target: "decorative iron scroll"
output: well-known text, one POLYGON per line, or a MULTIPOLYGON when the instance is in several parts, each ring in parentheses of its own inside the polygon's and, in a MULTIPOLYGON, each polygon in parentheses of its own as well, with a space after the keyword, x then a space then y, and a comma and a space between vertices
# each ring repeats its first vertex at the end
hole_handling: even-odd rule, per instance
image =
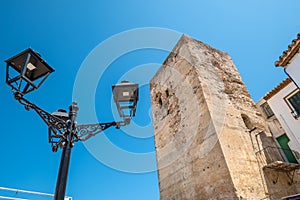
POLYGON ((59 145, 61 146, 64 139, 65 139, 64 135, 67 130, 67 122, 59 118, 52 115, 26 99, 22 97, 22 95, 18 93, 15 93, 15 99, 19 101, 24 106, 26 110, 30 110, 31 109, 35 111, 42 119, 47 125, 49 129, 48 139, 52 146, 52 151, 56 151, 59 145))
POLYGON ((51 114, 40 108, 23 97, 22 93, 15 92, 14 95, 15 99, 19 101, 24 106, 27 111, 31 109, 35 111, 42 119, 47 125, 49 129, 48 134, 48 140, 52 147, 52 151, 56 152, 59 147, 62 148, 67 138, 67 131, 72 132, 70 138, 72 143, 79 141, 85 141, 101 132, 109 127, 116 126, 116 128, 119 128, 130 123, 130 119, 125 119, 124 122, 113 122, 93 124, 87 124, 75 126, 74 128, 71 128, 66 119, 66 121, 58 117, 51 114))
POLYGON ((108 122, 110 123, 105 123, 91 124, 79 125, 76 127, 77 133, 78 138, 82 141, 85 141, 91 137, 96 135, 106 129, 112 126, 116 126, 118 129, 120 123, 114 122, 108 122))

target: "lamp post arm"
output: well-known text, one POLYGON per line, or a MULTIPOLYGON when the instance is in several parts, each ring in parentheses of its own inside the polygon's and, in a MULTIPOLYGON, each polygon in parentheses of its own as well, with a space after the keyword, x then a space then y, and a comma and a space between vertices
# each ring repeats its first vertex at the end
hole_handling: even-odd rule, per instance
POLYGON ((88 124, 78 125, 76 128, 77 132, 78 140, 83 141, 85 141, 92 137, 109 128, 113 126, 114 126, 119 129, 120 127, 126 125, 125 122, 110 122, 106 123, 88 124))
POLYGON ((67 127, 67 125, 65 121, 59 118, 52 115, 46 111, 42 109, 33 103, 32 103, 26 99, 21 95, 19 93, 15 93, 14 96, 17 101, 19 101, 20 104, 24 105, 25 109, 28 110, 32 109, 33 110, 38 114, 51 130, 54 134, 55 135, 51 137, 61 137, 65 131, 67 127))

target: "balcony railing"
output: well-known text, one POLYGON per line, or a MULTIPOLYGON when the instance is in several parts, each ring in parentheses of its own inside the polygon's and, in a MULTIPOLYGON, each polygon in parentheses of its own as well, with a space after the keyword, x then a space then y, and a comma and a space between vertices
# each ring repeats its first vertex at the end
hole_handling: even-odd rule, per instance
POLYGON ((287 149, 283 149, 281 148, 268 146, 261 150, 256 153, 256 155, 259 161, 263 168, 272 168, 272 169, 288 171, 292 170, 296 168, 300 168, 300 165, 297 160, 300 158, 299 153, 299 152, 293 150, 287 149), (295 159, 291 159, 292 156, 295 159), (291 157, 289 159, 288 155, 289 156, 291 157))

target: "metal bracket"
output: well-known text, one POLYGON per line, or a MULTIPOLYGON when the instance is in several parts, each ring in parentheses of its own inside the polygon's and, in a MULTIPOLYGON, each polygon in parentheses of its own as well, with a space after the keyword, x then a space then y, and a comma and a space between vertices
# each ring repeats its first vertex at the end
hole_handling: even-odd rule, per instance
MULTIPOLYGON (((25 109, 28 110, 32 109, 38 114, 47 125, 49 129, 48 134, 48 140, 52 147, 52 152, 56 152, 60 146, 61 149, 64 145, 66 139, 67 139, 66 134, 68 130, 69 126, 68 124, 68 120, 64 120, 58 117, 51 114, 40 108, 23 97, 23 93, 15 92, 14 95, 15 99, 19 101, 20 104, 24 105, 25 109)), ((111 122, 105 123, 89 124, 85 124, 76 126, 76 125, 71 137, 71 144, 78 141, 85 141, 92 137, 109 128, 115 126, 118 130, 122 126, 128 125, 130 122, 130 118, 125 118, 123 122, 111 122)))
POLYGON ((63 120, 59 118, 52 115, 44 110, 40 108, 23 97, 21 93, 15 92, 14 95, 15 99, 19 101, 20 104, 24 105, 25 109, 28 110, 32 109, 33 110, 38 114, 47 125, 49 129, 48 138, 49 142, 52 146, 52 151, 57 151, 57 148, 62 145, 62 144, 65 139, 64 135, 67 129, 67 123, 63 120))
POLYGON ((297 169, 294 169, 294 170, 286 172, 286 174, 289 180, 288 184, 290 185, 294 184, 293 183, 295 172, 297 169))
POLYGON ((78 139, 81 141, 85 141, 89 139, 90 137, 94 136, 108 128, 112 126, 116 126, 116 128, 120 128, 121 124, 120 122, 110 122, 108 123, 89 124, 79 125, 76 127, 78 139))

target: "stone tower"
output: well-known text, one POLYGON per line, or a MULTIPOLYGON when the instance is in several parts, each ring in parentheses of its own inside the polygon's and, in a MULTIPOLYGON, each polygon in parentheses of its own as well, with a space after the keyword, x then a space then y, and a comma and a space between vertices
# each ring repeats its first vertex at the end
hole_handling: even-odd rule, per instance
POLYGON ((204 199, 262 199, 267 195, 263 176, 261 176, 259 164, 255 154, 259 141, 254 142, 251 133, 257 130, 263 131, 267 137, 270 134, 261 115, 258 111, 229 55, 198 41, 183 35, 171 53, 151 81, 150 85, 154 128, 161 200, 204 199))

